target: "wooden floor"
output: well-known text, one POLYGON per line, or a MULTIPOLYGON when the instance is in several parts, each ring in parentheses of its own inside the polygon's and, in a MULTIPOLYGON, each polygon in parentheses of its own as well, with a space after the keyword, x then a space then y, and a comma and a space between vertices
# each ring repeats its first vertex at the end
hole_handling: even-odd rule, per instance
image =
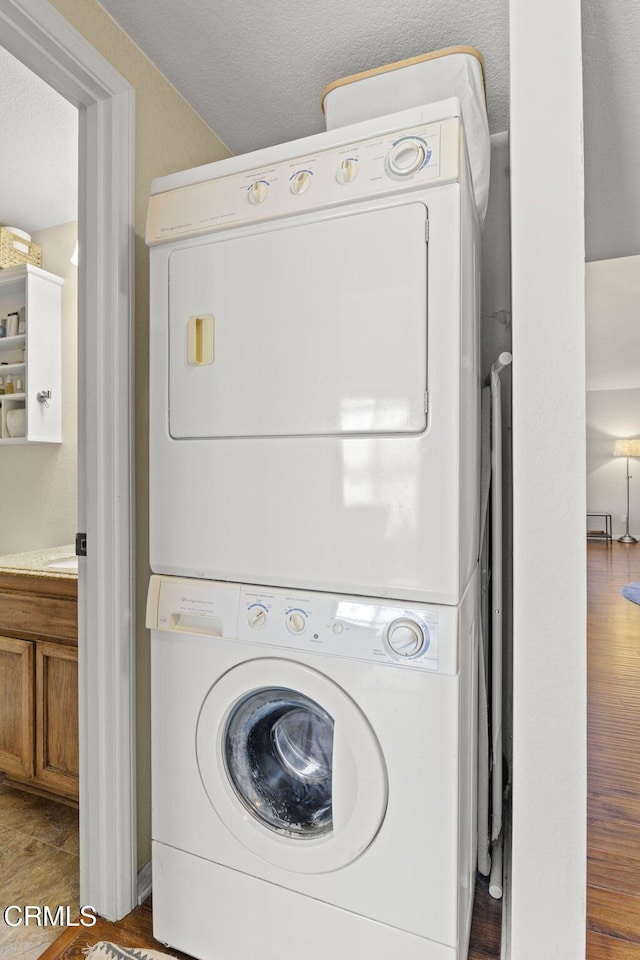
MULTIPOLYGON (((8 905, 69 906, 71 916, 76 916, 79 909, 78 813, 68 806, 13 789, 0 781, 0 918, 8 905)), ((16 927, 9 926, 0 919, 0 957, 4 960, 36 960, 46 946, 56 939, 61 928, 32 925, 16 927)))
POLYGON ((627 583, 640 580, 640 545, 606 544, 593 541, 588 544, 588 841, 587 960, 640 960, 640 607, 623 598, 619 590, 627 583))

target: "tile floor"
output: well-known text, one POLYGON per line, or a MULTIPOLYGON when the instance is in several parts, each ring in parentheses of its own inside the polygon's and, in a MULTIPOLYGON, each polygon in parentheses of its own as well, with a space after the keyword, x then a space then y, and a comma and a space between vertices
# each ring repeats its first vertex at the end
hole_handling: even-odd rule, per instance
POLYGON ((78 812, 70 807, 16 790, 8 786, 0 778, 0 957, 4 960, 35 960, 61 933, 61 927, 28 926, 10 927, 3 919, 5 907, 14 904, 21 906, 29 905, 48 906, 53 913, 59 905, 70 907, 71 914, 75 919, 79 910, 79 865, 78 812))

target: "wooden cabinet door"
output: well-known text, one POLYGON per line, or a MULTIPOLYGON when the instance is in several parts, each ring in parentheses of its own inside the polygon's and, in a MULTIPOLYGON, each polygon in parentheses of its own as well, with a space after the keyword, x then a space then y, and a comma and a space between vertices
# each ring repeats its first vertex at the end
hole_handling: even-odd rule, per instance
POLYGON ((41 786, 74 799, 78 799, 78 682, 77 649, 65 645, 37 642, 36 647, 36 763, 35 780, 41 786))
POLYGON ((28 641, 0 636, 0 770, 12 776, 25 777, 29 778, 33 776, 34 768, 33 738, 34 734, 34 701, 33 678, 34 644, 28 641))

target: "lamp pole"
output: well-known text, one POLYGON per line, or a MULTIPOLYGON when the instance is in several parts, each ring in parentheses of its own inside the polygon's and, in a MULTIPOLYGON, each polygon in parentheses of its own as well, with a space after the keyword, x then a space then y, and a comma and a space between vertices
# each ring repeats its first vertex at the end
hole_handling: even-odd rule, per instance
POLYGON ((626 505, 626 531, 624 535, 618 538, 618 541, 622 543, 638 543, 637 539, 630 534, 629 529, 629 509, 630 505, 629 496, 630 482, 631 476, 630 474, 629 455, 626 458, 627 470, 626 468, 627 476, 626 505))

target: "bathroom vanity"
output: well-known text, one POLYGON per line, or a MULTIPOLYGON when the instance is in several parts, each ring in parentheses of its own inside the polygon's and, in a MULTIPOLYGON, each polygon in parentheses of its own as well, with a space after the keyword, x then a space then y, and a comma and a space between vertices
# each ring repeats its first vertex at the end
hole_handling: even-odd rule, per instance
POLYGON ((77 573, 71 556, 73 547, 0 557, 0 771, 13 786, 78 805, 78 677, 77 654, 77 573))

